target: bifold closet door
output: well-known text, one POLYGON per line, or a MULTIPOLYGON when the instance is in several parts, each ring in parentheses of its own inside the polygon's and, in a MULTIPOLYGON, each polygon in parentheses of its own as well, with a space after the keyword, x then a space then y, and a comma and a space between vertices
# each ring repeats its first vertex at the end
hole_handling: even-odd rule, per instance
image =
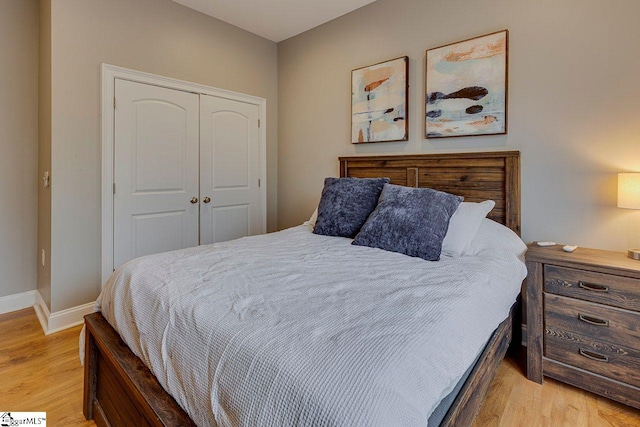
POLYGON ((260 160, 258 121, 260 108, 256 105, 212 96, 200 95, 200 192, 202 199, 200 218, 200 244, 207 244, 230 240, 263 232, 262 227, 259 186, 260 160))
POLYGON ((114 167, 114 269, 133 258, 150 254, 174 250, 198 245, 199 221, 199 165, 198 161, 199 145, 199 95, 145 84, 116 79, 114 167))

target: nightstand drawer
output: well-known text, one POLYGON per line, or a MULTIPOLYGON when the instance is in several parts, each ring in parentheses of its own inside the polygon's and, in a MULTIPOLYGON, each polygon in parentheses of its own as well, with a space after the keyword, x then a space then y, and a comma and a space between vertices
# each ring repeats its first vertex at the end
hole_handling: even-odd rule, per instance
POLYGON ((617 343, 640 351, 640 313, 633 312, 593 303, 545 293, 544 297, 545 305, 545 326, 575 333, 611 343, 617 343))
POLYGON ((631 278, 550 265, 544 265, 544 291, 555 294, 614 306, 636 311, 640 311, 640 280, 631 278))
POLYGON ((635 386, 640 388, 640 351, 621 346, 600 342, 584 336, 554 328, 547 327, 545 337, 545 356, 549 359, 555 360, 635 386))

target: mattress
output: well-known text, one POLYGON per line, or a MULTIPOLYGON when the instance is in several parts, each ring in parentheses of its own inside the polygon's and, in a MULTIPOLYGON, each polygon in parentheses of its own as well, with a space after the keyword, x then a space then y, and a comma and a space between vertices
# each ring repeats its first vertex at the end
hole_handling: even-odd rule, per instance
POLYGON ((114 273, 97 301, 98 308, 131 349, 150 368, 159 381, 198 425, 316 425, 320 426, 385 425, 426 426, 430 415, 442 400, 452 392, 515 301, 527 269, 517 255, 506 251, 490 250, 472 257, 445 258, 435 263, 373 248, 353 246, 350 239, 313 235, 309 226, 303 225, 285 231, 145 257, 131 261, 114 273))
POLYGON ((436 427, 440 426, 448 412, 474 368, 479 361, 481 354, 480 352, 472 364, 468 368, 451 392, 441 400, 429 417, 427 427, 436 427))

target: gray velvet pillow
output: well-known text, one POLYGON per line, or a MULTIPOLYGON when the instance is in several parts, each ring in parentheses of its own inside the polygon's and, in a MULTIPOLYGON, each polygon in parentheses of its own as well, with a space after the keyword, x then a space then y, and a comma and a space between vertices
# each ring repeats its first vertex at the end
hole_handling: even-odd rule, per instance
POLYGON ((442 248, 442 243, 447 231, 450 218, 462 201, 462 197, 426 188, 412 188, 394 185, 386 184, 380 196, 378 205, 353 241, 353 245, 369 246, 434 261, 439 260, 442 248))
POLYGON ((356 235, 376 206, 381 192, 384 185, 389 182, 389 178, 326 178, 319 205, 317 220, 313 232, 320 235, 347 237, 352 238, 356 235))

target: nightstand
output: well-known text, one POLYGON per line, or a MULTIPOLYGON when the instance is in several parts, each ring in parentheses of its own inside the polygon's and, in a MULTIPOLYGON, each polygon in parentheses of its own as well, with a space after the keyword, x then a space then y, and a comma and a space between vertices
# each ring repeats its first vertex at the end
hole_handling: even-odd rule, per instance
POLYGON ((640 409, 640 261, 632 260, 623 253, 581 248, 572 253, 563 252, 560 245, 541 248, 534 244, 529 246, 526 258, 528 273, 526 284, 527 339, 527 375, 530 380, 541 383, 544 375, 640 409))

